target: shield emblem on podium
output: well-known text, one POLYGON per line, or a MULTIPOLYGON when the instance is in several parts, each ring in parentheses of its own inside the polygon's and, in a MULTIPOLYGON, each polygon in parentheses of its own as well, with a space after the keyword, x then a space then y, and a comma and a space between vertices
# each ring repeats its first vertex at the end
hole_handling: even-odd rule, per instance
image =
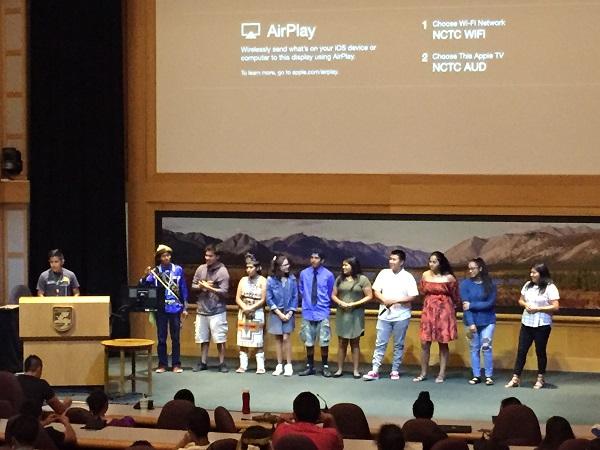
POLYGON ((73 324, 73 308, 66 306, 55 306, 52 311, 53 327, 57 332, 67 332, 72 328, 73 324))

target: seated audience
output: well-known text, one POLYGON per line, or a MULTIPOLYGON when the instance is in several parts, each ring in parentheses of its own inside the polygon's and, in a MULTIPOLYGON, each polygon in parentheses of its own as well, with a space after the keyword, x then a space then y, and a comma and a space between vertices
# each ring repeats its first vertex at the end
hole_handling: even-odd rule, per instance
POLYGON ((554 416, 547 419, 546 426, 545 436, 538 447, 538 450, 557 450, 560 445, 565 441, 569 439, 575 439, 575 436, 570 424, 565 418, 558 416, 554 416))
POLYGON ((424 450, 430 449, 435 443, 448 437, 447 435, 432 419, 434 412, 434 405, 430 398, 429 392, 422 391, 413 405, 413 414, 415 418, 404 423, 402 430, 405 440, 413 442, 422 442, 424 450))
POLYGON ((541 441, 541 433, 538 419, 533 410, 525 405, 519 404, 513 404, 500 409, 499 413, 494 423, 494 427, 490 437, 497 442, 507 444, 505 445, 535 446, 539 445, 541 441))
POLYGON ((400 427, 394 424, 384 424, 380 428, 376 442, 378 450, 403 450, 405 445, 405 441, 404 436, 400 427))
POLYGON ((208 434, 210 430, 210 418, 208 413, 204 408, 196 407, 190 414, 188 418, 188 429, 186 434, 182 440, 177 444, 176 448, 180 449, 184 448, 190 450, 202 450, 207 448, 210 444, 208 438, 208 434))
POLYGON ((281 418, 286 421, 277 426, 273 435, 273 445, 277 446, 278 440, 284 436, 291 434, 301 434, 309 437, 319 450, 339 450, 344 448, 343 440, 335 426, 335 420, 332 415, 321 411, 318 398, 312 392, 302 392, 295 399, 293 403, 293 415, 282 415, 281 418), (322 423, 322 427, 318 426, 317 423, 322 423))
MULTIPOLYGON (((105 416, 109 406, 109 400, 107 395, 103 391, 97 390, 91 393, 86 399, 90 412, 93 416, 92 420, 94 424, 101 424, 109 426, 130 427, 135 427, 136 424, 134 419, 128 415, 121 418, 116 418, 108 421, 105 416)), ((92 425, 90 422, 86 425, 92 425)))
POLYGON ((195 399, 193 393, 188 389, 181 389, 175 393, 173 400, 185 400, 189 401, 193 404, 195 404, 195 399))
POLYGON ((272 449, 271 445, 272 433, 271 431, 261 426, 252 426, 243 431, 241 436, 238 447, 241 450, 246 450, 250 448, 262 450, 270 450, 272 449))
POLYGON ((40 426, 39 421, 33 416, 25 414, 21 414, 8 421, 5 432, 5 442, 9 445, 11 449, 16 449, 23 450, 35 448, 35 444, 39 434, 40 426))
POLYGON ((30 400, 26 400, 21 407, 20 414, 36 418, 46 435, 50 438, 57 448, 61 449, 69 447, 76 444, 77 441, 75 432, 71 425, 67 415, 53 413, 42 418, 42 409, 37 404, 30 400), (64 428, 64 432, 58 430, 51 426, 52 423, 58 423, 62 424, 64 428))
POLYGON ((502 400, 500 405, 500 409, 502 409, 507 406, 514 405, 520 405, 522 404, 518 398, 514 397, 507 397, 502 400))
POLYGON ((24 362, 24 374, 19 375, 17 378, 21 386, 25 400, 31 400, 41 410, 44 402, 50 406, 57 414, 63 414, 71 405, 72 401, 69 397, 62 401, 57 397, 47 381, 41 378, 43 367, 42 361, 37 355, 29 355, 24 362))
POLYGON ((306 436, 299 434, 289 434, 278 439, 277 444, 273 446, 273 450, 317 450, 316 446, 311 439, 306 436))

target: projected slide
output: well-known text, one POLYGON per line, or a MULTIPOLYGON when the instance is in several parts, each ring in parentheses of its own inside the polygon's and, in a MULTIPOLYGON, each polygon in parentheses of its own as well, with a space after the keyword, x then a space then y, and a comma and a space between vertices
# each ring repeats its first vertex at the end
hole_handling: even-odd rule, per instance
POLYGON ((232 1, 156 0, 157 171, 164 173, 358 173, 489 174, 600 174, 600 45, 600 2, 569 1, 545 2, 490 1, 448 2, 440 6, 431 1, 370 1, 294 2, 286 0, 236 2, 232 1))

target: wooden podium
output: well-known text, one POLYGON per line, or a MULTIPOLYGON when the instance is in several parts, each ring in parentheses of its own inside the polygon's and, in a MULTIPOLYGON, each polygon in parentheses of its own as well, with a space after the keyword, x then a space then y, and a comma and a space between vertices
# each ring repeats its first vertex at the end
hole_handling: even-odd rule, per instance
POLYGON ((24 358, 31 354, 35 354, 41 358, 44 364, 42 377, 54 386, 104 385, 104 347, 99 343, 109 337, 110 298, 106 296, 82 296, 78 297, 21 297, 20 302, 19 322, 20 336, 23 342, 23 352, 24 358))

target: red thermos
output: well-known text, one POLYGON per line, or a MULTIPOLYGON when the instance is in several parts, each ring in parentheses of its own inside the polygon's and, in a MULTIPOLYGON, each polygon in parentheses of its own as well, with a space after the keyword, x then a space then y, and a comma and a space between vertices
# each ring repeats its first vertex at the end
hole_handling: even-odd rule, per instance
POLYGON ((249 390, 245 390, 243 391, 242 392, 242 413, 245 414, 250 414, 251 410, 250 409, 250 394, 249 390))

